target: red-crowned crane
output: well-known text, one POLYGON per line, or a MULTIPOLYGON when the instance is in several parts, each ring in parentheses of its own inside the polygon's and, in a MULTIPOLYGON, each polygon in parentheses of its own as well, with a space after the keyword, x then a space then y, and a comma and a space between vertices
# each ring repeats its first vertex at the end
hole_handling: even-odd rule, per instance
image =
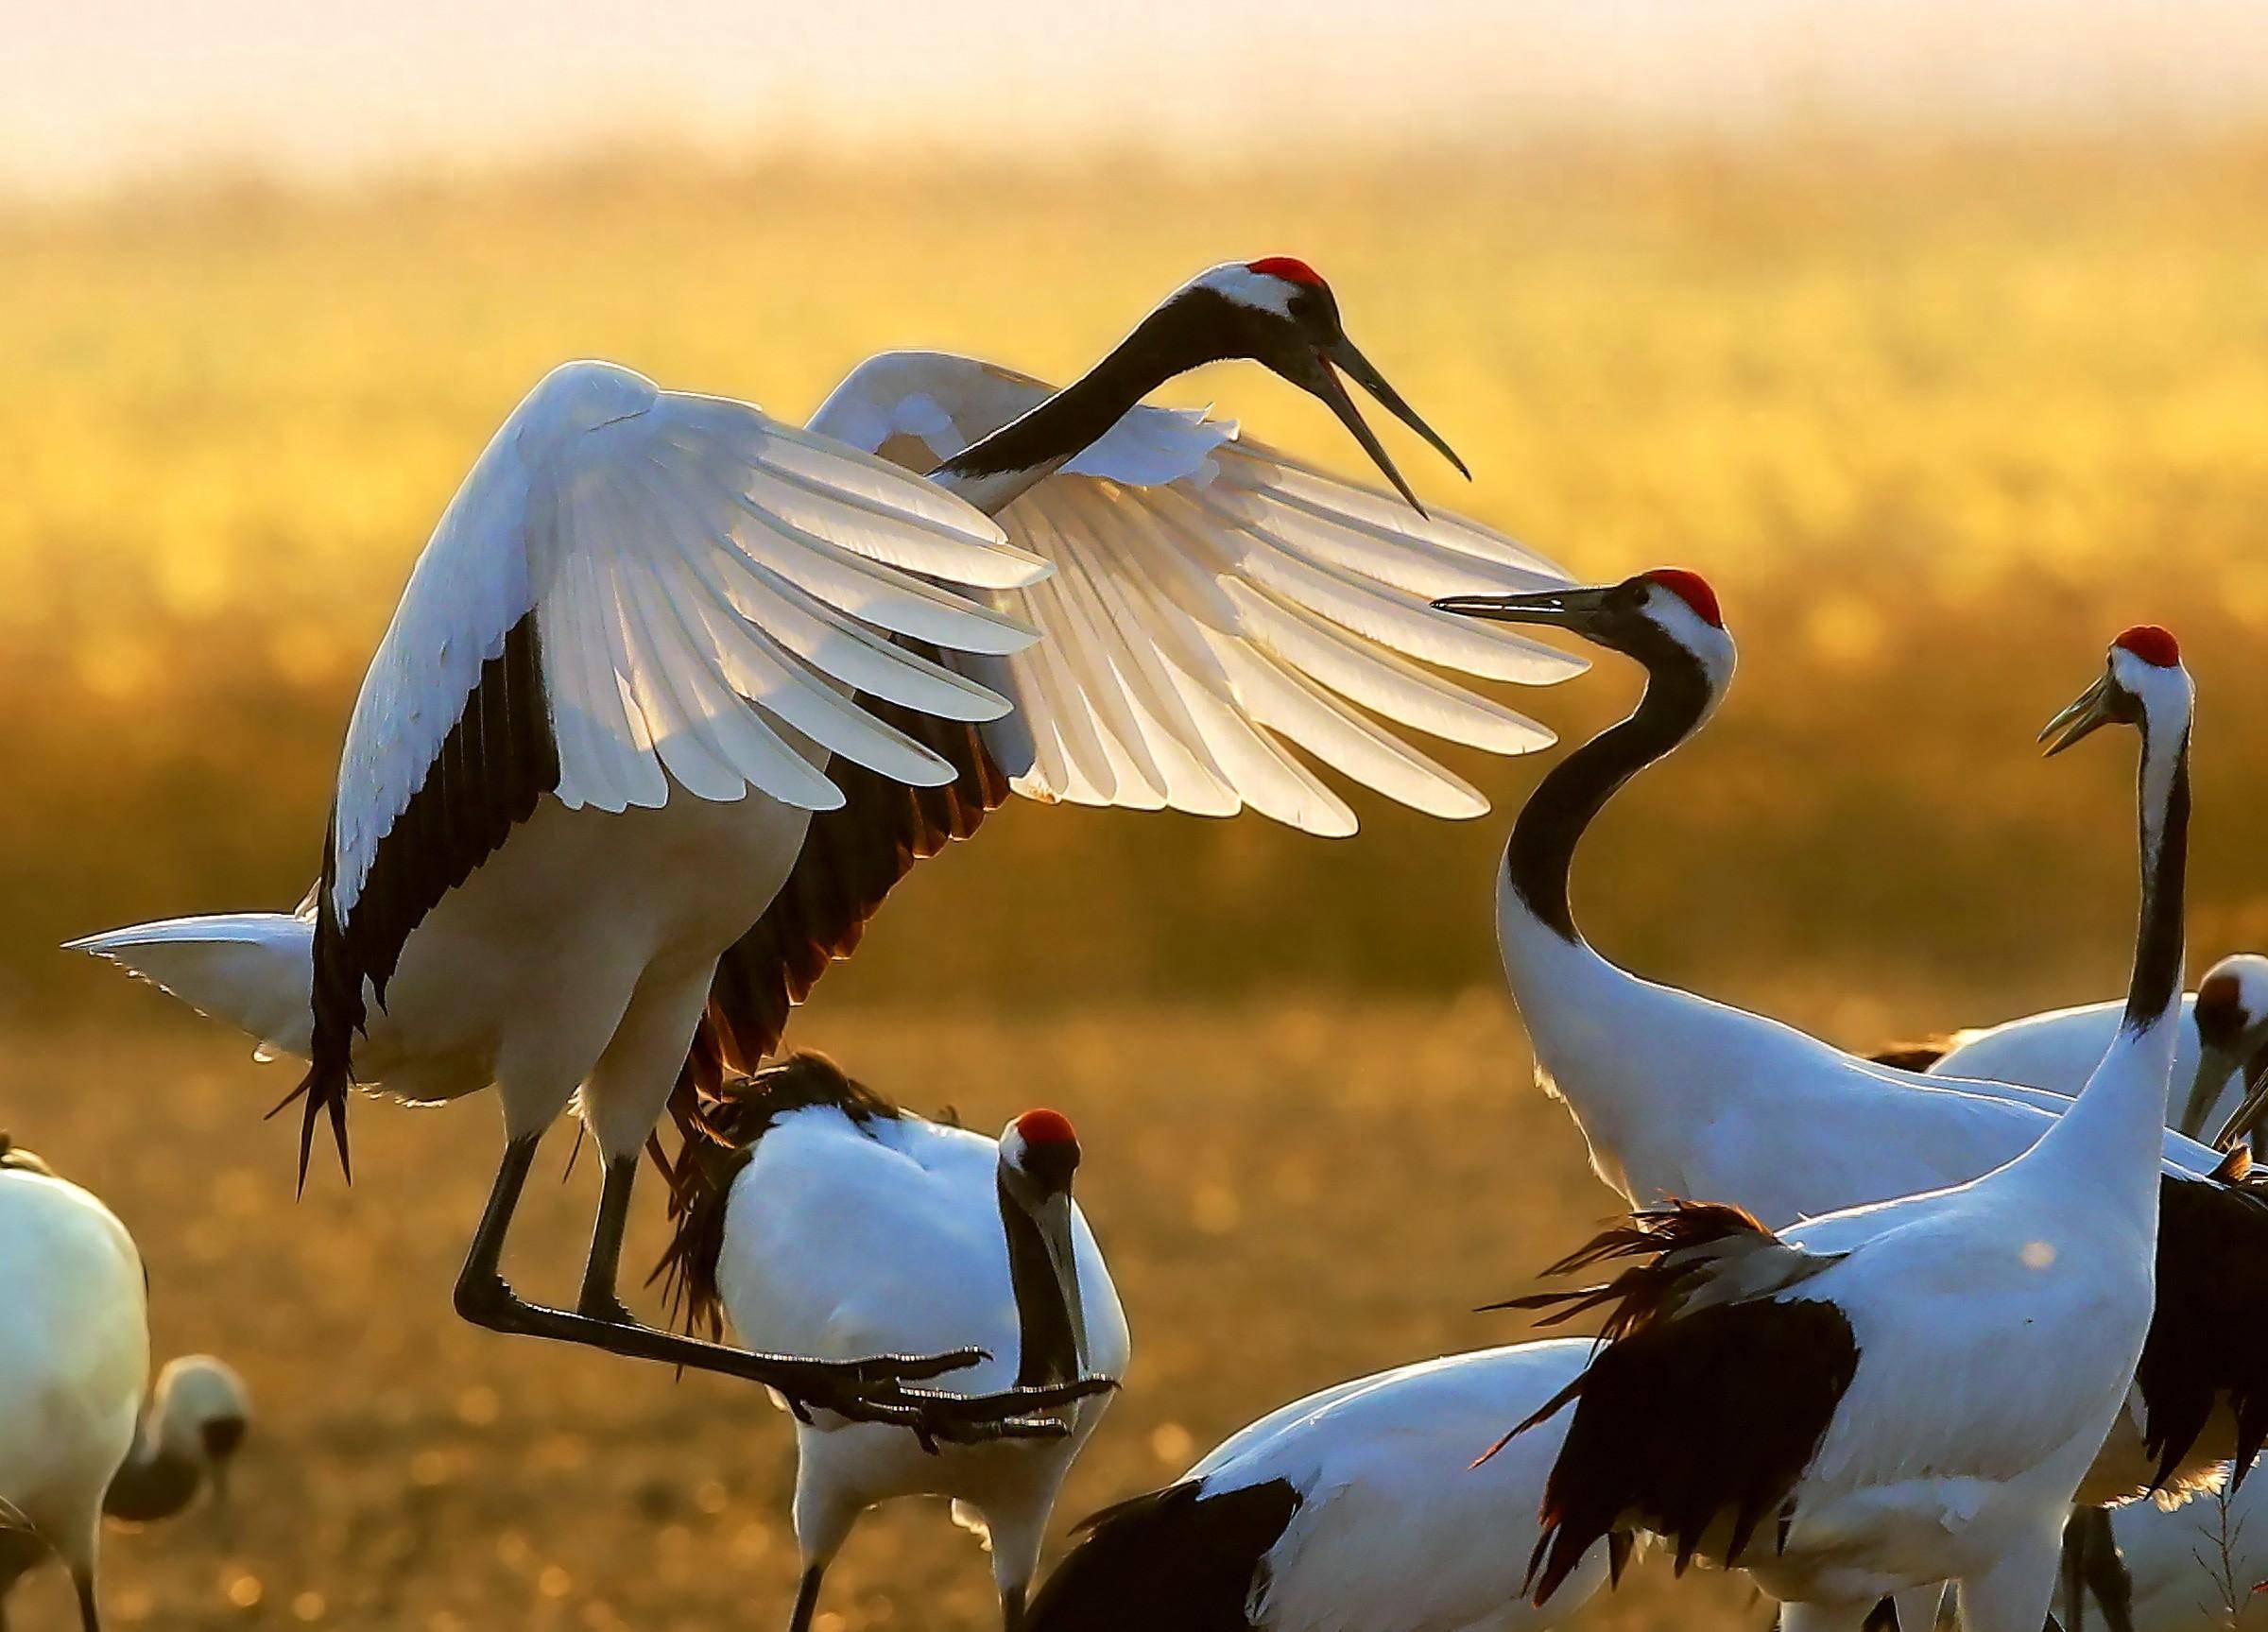
POLYGON ((106 1493, 132 1452, 148 1371, 149 1343, 143 1263, 121 1222, 94 1194, 59 1177, 39 1157, 0 1136, 0 1588, 49 1554, 71 1574, 85 1632, 98 1629, 97 1577, 100 1529, 106 1493))
MULTIPOLYGON (((1696 574, 1664 569, 1608 586, 1444 603, 1469 615, 1563 627, 1641 663, 1648 684, 1634 713, 1572 753, 1543 779, 1514 823, 1497 890, 1499 941, 1512 992, 1533 1043, 1538 1077, 1577 1120, 1597 1174, 1637 1208, 1696 1195, 1740 1207, 1770 1226, 1968 1182, 2029 1150, 2073 1101, 2043 1090, 1916 1074, 1857 1057, 1777 1021, 1628 973, 1594 951, 1575 927, 1569 896, 1571 864, 1581 834, 1619 787, 1694 734, 1717 706, 1734 671, 1734 647, 1713 592, 1696 574)), ((2129 1405, 2079 1493, 2090 1504, 2217 1482, 2224 1461, 2250 1463, 2268 1429, 2268 1194, 2206 1144, 2165 1133, 2156 1309, 2129 1405)), ((2139 630, 2110 661, 2122 671, 2177 657, 2170 637, 2139 630)))
MULTIPOLYGON (((819 1056, 799 1053, 750 1078, 730 1081, 677 1162, 678 1226, 663 1267, 696 1325, 813 1357, 981 1348, 991 1357, 954 1383, 978 1392, 1059 1383, 1087 1375, 1122 1380, 1130 1351, 1126 1320, 1099 1247, 1071 1193, 1082 1150, 1069 1121, 1050 1108, 1016 1116, 997 1140, 910 1114, 819 1056)), ((794 1525, 803 1567, 789 1632, 807 1632, 827 1568, 865 1509, 902 1496, 946 1496, 957 1520, 988 1538, 1006 1632, 1016 1632, 1061 1483, 1109 1402, 1106 1394, 1064 1407, 1065 1436, 934 1447, 904 1427, 851 1420, 823 1410, 799 1412, 794 1525)))
POLYGON ((1343 370, 1446 454, 1448 450, 1347 339, 1332 292, 1304 262, 1279 257, 1213 267, 1173 294, 1079 382, 1059 392, 960 358, 885 357, 861 368, 803 431, 741 403, 673 392, 603 362, 556 369, 506 421, 441 518, 365 680, 344 747, 319 881, 300 910, 145 924, 79 942, 310 1063, 300 1158, 325 1115, 345 1159, 344 1106, 356 1082, 419 1103, 501 1089, 507 1152, 455 1289, 458 1312, 476 1324, 745 1376, 829 1410, 960 1434, 1011 1432, 1014 1413, 1057 1410, 1091 1380, 987 1400, 912 1386, 973 1360, 968 1353, 820 1363, 725 1349, 634 1322, 615 1296, 621 1241, 640 1152, 678 1080, 714 1082, 718 1061, 755 1066, 830 956, 843 953, 911 861, 971 831, 1012 784, 1038 798, 1228 814, 1246 806, 1321 833, 1351 832, 1348 807, 1283 746, 1284 738, 1393 798, 1445 816, 1476 816, 1486 800, 1355 708, 1506 753, 1539 747, 1549 733, 1409 662, 1411 656, 1502 680, 1555 680, 1581 665, 1533 643, 1432 613, 1424 597, 1564 581, 1548 563, 1482 527, 1402 507, 1200 422, 1137 405, 1163 381, 1215 359, 1252 358, 1327 403, 1408 497, 1338 378, 1343 370), (498 1273, 501 1249, 542 1133, 574 1100, 604 1160, 603 1192, 579 1297, 572 1310, 528 1303, 498 1273), (934 469, 926 481, 853 442, 934 469))
MULTIPOLYGON (((2236 953, 2208 968, 2186 1007, 2173 1072, 2177 1091, 2171 1125, 2225 1150, 2234 1140, 2224 1135, 2254 1082, 2268 1078, 2268 955, 2236 953)), ((1988 1027, 1963 1030, 1941 1041, 1903 1045, 1875 1054, 1873 1058, 1941 1075, 1995 1080, 2074 1094, 2115 1031, 2122 1005, 2110 1001, 2034 1014, 1988 1027)))
MULTIPOLYGON (((1783 1606, 1784 1632, 1860 1632, 1882 1596, 1953 1579, 1968 1632, 2036 1632, 2055 1589, 2066 1516, 2124 1405, 2152 1316, 2166 1101, 2180 1010, 2192 689, 2170 634, 2145 626, 2113 643, 2104 676, 2044 731, 2055 753, 2111 720, 2139 727, 2142 907, 2132 977, 2119 1029, 2079 1096, 2012 1160, 1965 1183, 1767 1228, 1736 1205, 1681 1199, 1640 1211, 1553 1267, 1556 1273, 1626 1263, 1606 1284, 1517 1300, 1521 1306, 1606 1312, 1604 1347, 1584 1372, 1512 1432, 1574 1407, 1543 1502, 1544 1534, 1532 1555, 1535 1597, 1545 1602, 1603 1538, 1641 1528, 1675 1539, 1679 1567, 1699 1552, 1745 1567, 1783 1606)), ((1629 593, 1639 610, 1657 591, 1629 593)))

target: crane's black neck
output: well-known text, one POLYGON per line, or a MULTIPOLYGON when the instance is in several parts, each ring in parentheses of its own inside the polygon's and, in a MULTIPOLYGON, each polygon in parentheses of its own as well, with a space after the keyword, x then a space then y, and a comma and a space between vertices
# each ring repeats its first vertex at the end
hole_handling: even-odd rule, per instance
POLYGON ((2161 797, 2153 788, 2156 747, 2145 719, 2140 778, 2141 904, 2136 958, 2122 1023, 2125 1029, 2138 1032, 2162 1020, 2176 1001, 2183 966, 2187 850, 2191 808, 2189 759, 2190 734, 2185 725, 2172 750, 2161 797))
POLYGON ((1004 1180, 999 1186, 999 1204, 1005 1236, 1011 1285, 1019 1321, 1019 1363, 1015 1385, 1024 1387, 1070 1383, 1079 1378, 1082 1365, 1067 1296, 1043 1242, 1037 1220, 1009 1193, 1004 1180))
POLYGON ((106 1492, 103 1504, 106 1514, 134 1522, 146 1522, 173 1516, 185 1508, 194 1499, 202 1483, 202 1468, 195 1458, 164 1449, 150 1425, 144 1424, 125 1463, 120 1466, 106 1492))
POLYGON ((942 464, 931 476, 950 487, 977 484, 994 510, 1015 496, 1001 480, 1026 472, 1036 482, 1095 442, 1153 390, 1174 377, 1206 364, 1245 354, 1230 302, 1210 289, 1182 290, 1152 311, 1121 343, 1078 380, 942 464))
POLYGON ((1641 770, 1670 753, 1698 728, 1713 697, 1716 684, 1699 657, 1658 630, 1624 650, 1647 669, 1647 685, 1633 713, 1568 755, 1542 780, 1516 819, 1503 859, 1508 883, 1527 910, 1570 944, 1580 940, 1572 919, 1569 889, 1573 851, 1588 827, 1612 796, 1641 770))

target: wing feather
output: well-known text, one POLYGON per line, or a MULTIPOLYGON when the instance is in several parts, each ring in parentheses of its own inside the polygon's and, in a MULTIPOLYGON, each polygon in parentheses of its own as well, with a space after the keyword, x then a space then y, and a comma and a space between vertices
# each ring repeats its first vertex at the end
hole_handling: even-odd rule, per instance
POLYGON ((979 598, 1025 585, 1053 570, 953 495, 873 456, 723 399, 667 393, 625 369, 576 362, 547 375, 490 439, 423 550, 359 694, 342 756, 317 906, 315 1062, 302 1088, 341 1127, 352 1037, 418 924, 550 794, 568 805, 659 806, 674 796, 734 800, 753 791, 815 810, 841 805, 841 791, 773 722, 790 722, 865 766, 948 781, 954 768, 901 730, 848 720, 838 685, 959 721, 996 717, 1008 703, 938 661, 895 646, 889 632, 917 636, 945 653, 1006 654, 1032 637, 1005 608, 979 598))
MULTIPOLYGON (((1036 648, 1004 661, 954 652, 945 661, 1009 696, 1015 713, 985 727, 986 743, 1018 792, 1044 799, 1227 814, 1243 804, 1314 831, 1352 832, 1352 814, 1276 739, 1275 732, 1360 783, 1436 815, 1473 816, 1486 808, 1477 793, 1395 734, 1405 726, 1501 754, 1526 752, 1551 742, 1549 731, 1435 669, 1510 683, 1547 684, 1582 671, 1583 661, 1504 627, 1438 614, 1426 603, 1442 594, 1535 590, 1569 581, 1552 561, 1478 524, 1444 512, 1421 516, 1396 497, 1348 482, 1196 415, 1140 407, 1062 470, 1020 496, 998 517, 1011 542, 1057 567, 1057 578, 991 603, 1022 610, 1044 636, 1036 648)), ((1044 399, 1046 387, 1011 371, 944 354, 902 352, 868 360, 835 391, 813 426, 915 460, 948 458, 1044 399)))

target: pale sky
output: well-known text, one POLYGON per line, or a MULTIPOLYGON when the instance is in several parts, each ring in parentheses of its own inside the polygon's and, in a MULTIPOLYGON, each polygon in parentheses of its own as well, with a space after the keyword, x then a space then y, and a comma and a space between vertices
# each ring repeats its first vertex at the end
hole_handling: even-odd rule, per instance
POLYGON ((69 193, 222 159, 297 176, 488 164, 634 137, 686 139, 729 148, 790 139, 839 146, 928 139, 993 148, 1108 142, 1186 149, 1228 143, 1264 147, 1310 136, 1412 141, 1472 131, 1531 135, 1571 126, 1750 128, 1821 114, 1865 124, 2208 125, 2268 119, 2268 0, 20 0, 0 30, 0 188, 69 193))

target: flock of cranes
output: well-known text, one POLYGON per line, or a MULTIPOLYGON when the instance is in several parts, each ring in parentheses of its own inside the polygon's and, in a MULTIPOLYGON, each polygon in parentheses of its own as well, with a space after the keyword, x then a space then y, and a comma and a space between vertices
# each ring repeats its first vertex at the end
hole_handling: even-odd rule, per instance
MULTIPOLYGON (((812 1624, 827 1567, 863 1509, 901 1495, 940 1494, 988 1543, 1007 1632, 1125 1628, 1521 1632, 1559 1623, 1650 1544, 1749 1572, 1792 1632, 1927 1631, 1950 1583, 1971 1632, 2184 1626, 2198 1510, 2239 1511, 2268 1417, 2268 1206, 2242 1146, 2267 1102, 2268 959, 2231 957, 2182 990, 2191 682, 2171 633, 2142 625, 2117 636, 2093 684, 2043 732, 2055 753, 2105 725, 2132 728, 2139 751, 2139 927, 2125 997, 1869 1058, 1615 966, 1576 927, 1569 885, 1577 844, 1612 795, 1706 725, 1735 670, 1725 610, 1699 574, 1666 568, 1591 587, 1494 531, 1424 507, 1353 405, 1342 374, 1464 469, 1348 338, 1332 290, 1306 263, 1272 256, 1199 274, 1067 389, 959 356, 892 352, 860 365, 803 428, 592 361, 555 369, 500 428, 439 521, 362 686, 346 736, 318 879, 297 909, 147 922, 75 942, 302 1060, 300 1182, 326 1125, 344 1167, 353 1089, 430 1104, 498 1091, 506 1149, 454 1292, 458 1314, 485 1327, 762 1383, 796 1419, 800 1578, 790 1632, 812 1624), (1294 749, 1420 812, 1471 818, 1486 800, 1403 732, 1519 755, 1551 733, 1456 678, 1545 685, 1587 666, 1537 627, 1624 655, 1645 672, 1636 710, 1556 764, 1514 821, 1496 891, 1503 964, 1544 1081, 1632 1213, 1555 1267, 1604 1279, 1513 1300, 1605 1329, 1414 1364, 1295 1400, 1228 1439, 1173 1484, 1106 1509, 1035 1589, 1057 1490, 1128 1366, 1128 1324, 1073 1188, 1084 1152, 1062 1113, 1029 1109, 994 1139, 911 1115, 822 1057, 781 1052, 790 1015, 906 874, 1006 799, 1265 816, 1322 836, 1352 833, 1352 811, 1294 749), (1195 367, 1252 359, 1329 404, 1400 495, 1364 489, 1144 395, 1195 367), (497 1272, 539 1139, 572 1109, 602 1155, 601 1199, 576 1296, 536 1302, 497 1272), (666 1181, 676 1323, 642 1322, 616 1297, 625 1224, 649 1152, 666 1181)), ((143 1404, 148 1346, 138 1257, 113 1217, 28 1159, 0 1160, 0 1259, 13 1298, 69 1280, 70 1306, 0 1338, 0 1584, 43 1550, 69 1565, 91 1629, 99 1511, 153 1513, 225 1465, 246 1420, 240 1387, 184 1376, 143 1404)))

